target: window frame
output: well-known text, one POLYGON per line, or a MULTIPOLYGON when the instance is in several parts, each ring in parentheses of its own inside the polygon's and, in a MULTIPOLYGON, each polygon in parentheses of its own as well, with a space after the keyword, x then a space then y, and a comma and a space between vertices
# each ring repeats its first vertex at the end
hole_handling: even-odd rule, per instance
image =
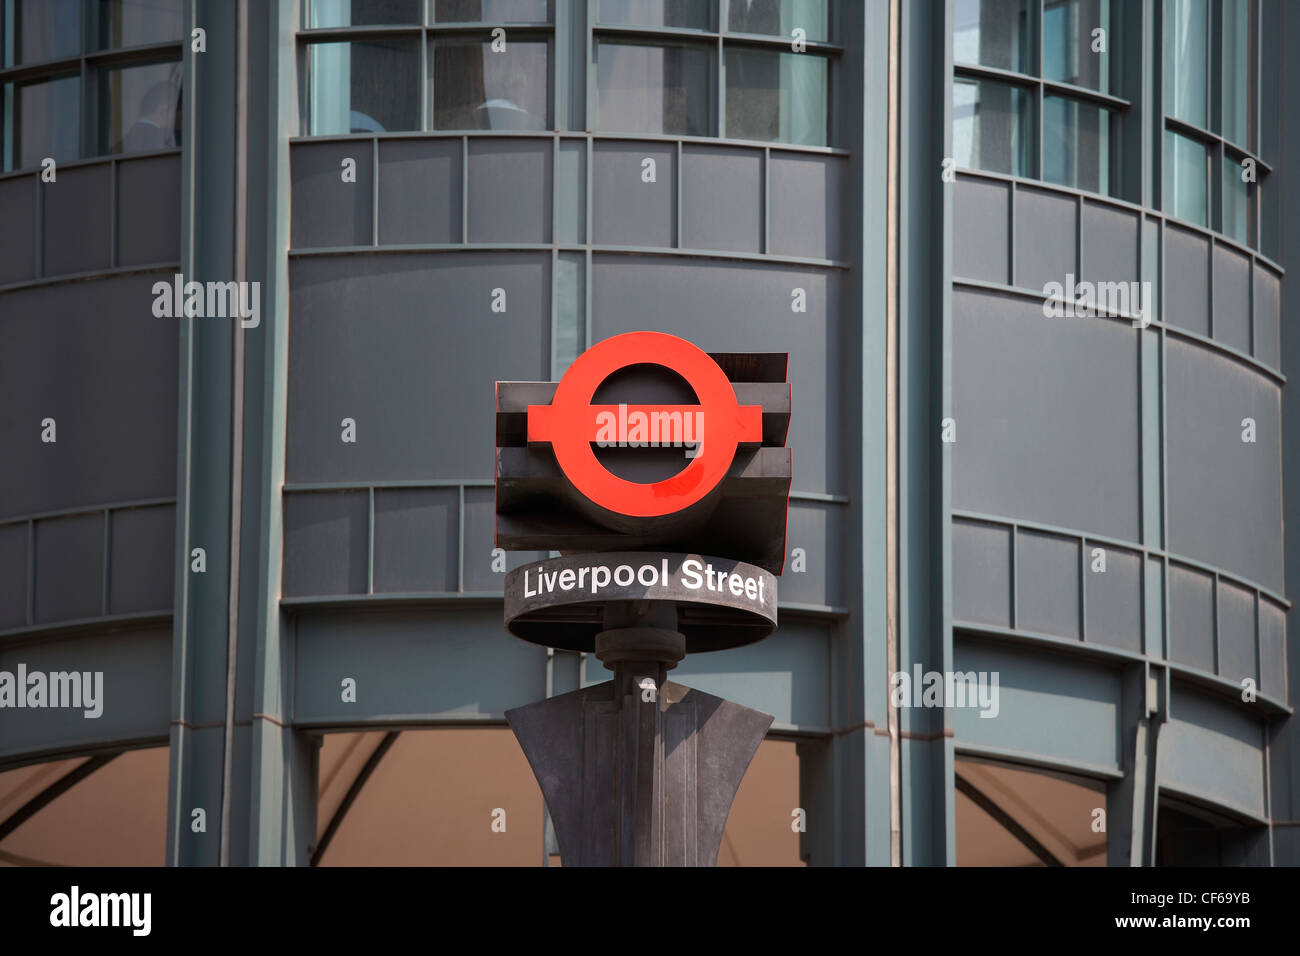
POLYGON ((313 133, 310 128, 310 48, 318 43, 359 42, 381 39, 415 38, 419 40, 418 74, 420 86, 419 121, 415 129, 395 130, 364 134, 368 136, 471 133, 494 135, 536 135, 557 130, 555 85, 556 81, 556 0, 547 0, 548 21, 434 21, 434 0, 420 0, 421 22, 395 25, 374 24, 338 27, 310 27, 310 0, 303 0, 299 6, 299 27, 296 35, 299 83, 299 135, 306 137, 361 135, 348 133, 338 134, 313 133), (439 129, 434 124, 434 93, 433 54, 435 41, 451 37, 491 40, 491 31, 499 27, 506 30, 508 43, 516 38, 526 42, 544 41, 546 45, 546 120, 542 130, 480 130, 439 129))
MULTIPOLYGON (((63 163, 112 157, 161 154, 180 151, 180 146, 137 152, 103 152, 99 151, 100 87, 106 71, 127 67, 179 63, 183 61, 184 33, 175 40, 122 47, 98 48, 100 4, 95 0, 81 0, 78 4, 79 17, 80 53, 55 59, 0 67, 0 175, 13 174, 36 168, 20 166, 21 158, 12 118, 17 108, 6 109, 9 87, 72 77, 79 77, 79 105, 77 155, 63 163)), ((0 43, 8 50, 11 39, 0 18, 0 43)))

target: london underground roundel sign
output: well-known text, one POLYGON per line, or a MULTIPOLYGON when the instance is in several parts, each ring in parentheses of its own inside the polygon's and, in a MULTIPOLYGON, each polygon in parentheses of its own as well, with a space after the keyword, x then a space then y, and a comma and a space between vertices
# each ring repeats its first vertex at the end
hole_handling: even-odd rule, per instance
MULTIPOLYGON (((762 443, 762 405, 741 405, 725 372, 708 353, 686 340, 660 332, 640 331, 619 335, 599 343, 578 356, 558 384, 551 404, 527 406, 527 442, 551 444, 559 469, 578 492, 603 509, 622 515, 651 518, 675 514, 701 501, 724 480, 739 445, 762 443), (622 442, 626 435, 620 433, 630 421, 640 430, 641 444, 668 443, 666 432, 695 443, 695 455, 684 469, 669 478, 649 483, 632 482, 610 472, 596 456, 591 444, 607 439, 622 442), (679 375, 695 392, 699 405, 593 405, 598 388, 614 374, 633 365, 658 365, 679 375)), ((636 446, 636 439, 624 443, 636 446)))

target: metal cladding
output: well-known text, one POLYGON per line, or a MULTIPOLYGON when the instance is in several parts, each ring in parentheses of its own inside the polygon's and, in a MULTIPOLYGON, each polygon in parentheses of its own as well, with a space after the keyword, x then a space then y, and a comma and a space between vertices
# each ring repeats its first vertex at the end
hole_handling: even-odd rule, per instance
POLYGON ((791 401, 784 353, 707 353, 681 338, 657 332, 631 332, 602 341, 578 357, 559 383, 498 382, 496 388, 496 545, 506 550, 556 550, 564 553, 653 549, 703 553, 751 563, 779 575, 782 570, 792 454, 785 444, 791 401))

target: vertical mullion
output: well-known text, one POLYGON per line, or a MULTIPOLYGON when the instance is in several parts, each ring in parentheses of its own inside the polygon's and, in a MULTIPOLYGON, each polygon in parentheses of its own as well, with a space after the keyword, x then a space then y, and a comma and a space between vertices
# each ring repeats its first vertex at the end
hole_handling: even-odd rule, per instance
POLYGON ((674 248, 682 249, 682 202, 683 180, 683 144, 679 138, 675 145, 675 199, 674 248))
POLYGON ((367 594, 374 595, 374 556, 375 550, 374 546, 375 534, 375 508, 374 504, 375 494, 374 485, 369 485, 368 490, 368 543, 367 566, 367 594))
POLYGON ((110 576, 109 572, 111 523, 110 514, 110 509, 106 508, 103 511, 103 529, 101 583, 101 604, 100 615, 107 615, 109 611, 109 598, 110 576))
MULTIPOLYGON (((595 87, 596 45, 594 34, 596 19, 596 0, 586 0, 586 20, 584 32, 586 47, 585 90, 586 109, 584 129, 589 132, 593 130, 596 124, 596 91, 595 87)), ((588 211, 590 211, 590 196, 588 196, 588 211)), ((590 179, 590 168, 588 168, 588 179, 590 179)), ((587 158, 590 159, 590 151, 587 158)))
POLYGON ((764 147, 763 151, 762 222, 762 241, 761 250, 764 255, 770 255, 770 177, 771 147, 764 147))
POLYGON ((372 232, 371 243, 374 248, 379 246, 379 204, 380 200, 379 189, 379 142, 377 136, 372 136, 372 232))
POLYGON ((1081 642, 1086 642, 1086 582, 1089 571, 1089 558, 1090 554, 1087 537, 1081 537, 1079 541, 1079 609, 1078 614, 1079 638, 1081 642))
POLYGON ((720 31, 715 42, 716 70, 715 95, 716 99, 716 128, 713 134, 719 138, 726 138, 726 104, 725 95, 726 71, 723 40, 720 31))
POLYGON ((458 542, 457 589, 458 593, 465 591, 464 561, 465 539, 465 485, 461 483, 458 487, 458 542))
POLYGON ((1212 575, 1213 636, 1213 673, 1219 676, 1221 668, 1221 648, 1220 603, 1219 597, 1220 587, 1220 577, 1217 571, 1212 575))
MULTIPOLYGON (((431 58, 429 54, 430 34, 426 24, 420 32, 420 129, 425 132, 433 129, 431 111, 432 98, 430 88, 432 83, 431 58)), ((425 25, 428 21, 428 7, 426 6, 424 14, 425 25)))
POLYGON ((110 252, 109 269, 117 269, 119 256, 117 238, 118 232, 117 225, 119 214, 119 201, 118 178, 120 169, 118 160, 115 156, 109 163, 110 177, 110 185, 109 248, 110 252))
POLYGON ((1010 567, 1011 589, 1010 627, 1014 630, 1019 627, 1018 600, 1019 595, 1018 578, 1019 565, 1018 554, 1018 542, 1019 532, 1018 523, 1012 522, 1011 527, 1011 563, 1010 567))
POLYGON ((1016 251, 1015 247, 1016 233, 1016 180, 1012 178, 1008 192, 1008 270, 1007 281, 1010 286, 1016 287, 1016 270, 1015 265, 1016 251))
POLYGON ((468 141, 469 137, 466 135, 461 137, 462 150, 461 187, 461 244, 469 243, 468 234, 468 166, 469 158, 468 141))
POLYGON ((35 520, 30 518, 27 522, 27 578, 26 601, 26 623, 29 627, 34 624, 34 605, 36 581, 35 538, 35 520))

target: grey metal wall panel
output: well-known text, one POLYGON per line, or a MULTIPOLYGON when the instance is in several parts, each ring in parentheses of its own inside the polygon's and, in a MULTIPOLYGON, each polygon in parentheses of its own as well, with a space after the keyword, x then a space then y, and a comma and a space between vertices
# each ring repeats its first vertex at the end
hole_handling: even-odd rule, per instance
MULTIPOLYGON (((803 728, 826 728, 832 726, 830 699, 830 650, 834 624, 783 613, 778 631, 762 642, 733 650, 689 655, 669 675, 670 680, 772 714, 777 724, 793 725, 803 728)), ((612 675, 590 654, 587 659, 587 676, 595 682, 611 679, 612 675)))
POLYGON ((1218 244, 1214 249, 1213 269, 1213 322, 1215 339, 1244 353, 1250 354, 1251 342, 1250 259, 1231 249, 1218 244))
POLYGON ((35 567, 36 571, 34 616, 37 623, 98 617, 101 612, 103 580, 103 545, 104 521, 101 514, 93 514, 43 519, 35 523, 35 567))
POLYGON ((291 247, 299 248, 370 245, 372 240, 373 160, 371 141, 366 140, 345 142, 297 143, 290 147, 292 190, 291 247), (344 182, 342 176, 344 159, 355 160, 355 182, 344 182))
POLYGON ((1164 322, 1204 335, 1209 335, 1209 287, 1210 269, 1208 241, 1196 233, 1170 226, 1165 229, 1164 307, 1162 318, 1164 322))
POLYGON ((844 509, 842 505, 814 502, 792 501, 789 507, 785 570, 779 580, 779 601, 834 606, 845 606, 843 560, 846 544, 844 537, 844 509), (806 571, 797 573, 793 568, 790 556, 794 548, 803 548, 807 557, 806 571))
POLYGON ((998 674, 998 712, 996 717, 982 718, 978 707, 954 708, 951 712, 957 747, 969 744, 1117 771, 1120 761, 1119 727, 1121 692, 1119 672, 1062 654, 1035 653, 975 637, 959 637, 954 640, 953 663, 955 671, 998 674))
POLYGON ((298 665, 295 674, 295 723, 362 723, 370 719, 449 720, 489 717, 503 719, 504 711, 545 697, 546 649, 512 637, 504 630, 499 606, 485 609, 443 609, 431 611, 301 615, 297 620, 298 665), (349 677, 356 681, 356 703, 341 701, 341 682, 349 677))
POLYGON ((630 330, 647 329, 677 334, 710 351, 771 351, 789 353, 789 380, 792 388, 791 443, 794 448, 793 489, 846 494, 844 471, 844 406, 848 388, 843 370, 843 280, 840 272, 721 261, 669 260, 653 257, 596 255, 592 271, 592 326, 593 342, 630 330), (792 290, 804 289, 807 312, 792 312, 792 290))
POLYGON ((286 472, 288 481, 323 481, 492 477, 494 444, 495 380, 549 380, 550 253, 447 253, 309 258, 291 261, 290 327, 286 472), (356 443, 343 443, 341 422, 346 417, 356 421, 356 443), (504 291, 506 312, 492 312, 495 288, 504 291))
POLYGON ((953 616, 955 620, 1006 627, 1011 625, 1010 609, 1011 595, 1010 571, 1011 565, 1011 533, 1009 528, 954 519, 952 527, 953 616))
POLYGON ((1281 362, 1280 329, 1280 281, 1277 275, 1261 266, 1257 266, 1254 271, 1254 357, 1272 368, 1280 368, 1281 362))
MULTIPOLYGON (((465 488, 464 590, 500 592, 504 589, 505 571, 492 571, 495 525, 495 490, 489 487, 465 488)), ((524 564, 548 557, 546 552, 527 551, 505 552, 504 568, 509 571, 524 564)))
POLYGON ((593 242, 599 245, 628 245, 662 247, 673 247, 676 234, 676 157, 674 148, 663 143, 598 141, 593 144, 592 172, 593 242), (654 161, 655 182, 643 182, 643 162, 646 158, 654 161))
POLYGON ((953 200, 953 276, 1007 284, 1009 280, 1009 185, 959 176, 956 182, 953 200))
POLYGON ((1158 784, 1197 796, 1208 798, 1221 805, 1260 816, 1264 816, 1264 775, 1265 759, 1262 727, 1231 704, 1206 697, 1188 688, 1176 684, 1170 709, 1170 719, 1161 732, 1158 784))
POLYGON ((379 145, 379 244, 426 243, 449 243, 461 241, 461 224, 462 142, 458 139, 437 139, 381 141, 379 145))
POLYGON ((173 495, 176 480, 177 320, 152 316, 152 283, 171 276, 155 273, 19 290, 0 294, 0 312, 4 313, 4 343, 0 352, 0 448, 5 449, 0 475, 0 518, 84 505, 173 495), (57 442, 41 442, 42 420, 55 419, 57 442))
POLYGON ((847 158, 842 156, 774 151, 770 155, 769 193, 771 205, 769 230, 770 250, 773 254, 839 260, 846 259, 844 204, 847 200, 847 158))
POLYGON ((0 231, 0 284, 27 280, 35 277, 36 251, 36 205, 38 180, 35 175, 12 178, 0 181, 0 217, 6 225, 0 231))
POLYGON ((1104 546, 1106 566, 1104 573, 1091 571, 1093 550, 1103 546, 1089 541, 1085 554, 1086 624, 1086 641, 1136 652, 1141 652, 1143 619, 1141 559, 1140 554, 1109 546, 1104 546))
POLYGON ((25 522, 9 525, 0 525, 0 630, 24 626, 26 622, 28 583, 28 528, 25 522))
POLYGON ((684 146, 682 158, 682 246, 686 248, 762 252, 763 228, 763 185, 762 152, 725 146, 713 147, 684 146))
POLYGON ((1080 574, 1078 541, 1022 530, 1018 533, 1019 563, 1017 626, 1024 629, 1069 638, 1079 638, 1080 574))
POLYGON ((55 184, 47 184, 44 193, 44 276, 108 269, 110 264, 112 184, 110 163, 59 170, 55 184))
POLYGON ((366 593, 368 583, 368 492, 314 492, 287 494, 284 498, 284 546, 283 593, 285 597, 366 593))
POLYGON ((171 626, 141 630, 121 630, 0 648, 0 669, 13 673, 20 662, 31 672, 102 672, 102 713, 98 718, 85 716, 85 708, 7 709, 0 725, 0 758, 57 747, 71 748, 102 745, 104 741, 157 737, 165 741, 168 732, 171 695, 171 626))
POLYGON ((553 140, 547 139, 505 139, 492 137, 469 140, 468 149, 468 237, 470 242, 551 242, 553 140))
POLYGON ((1077 275, 1076 203, 1073 197, 1030 188, 1017 188, 1015 202, 1015 286, 1040 290, 1049 282, 1065 283, 1067 274, 1077 275))
POLYGON ((1260 599, 1259 606, 1260 649, 1259 653, 1260 689, 1265 693, 1280 699, 1288 699, 1285 638, 1286 616, 1284 609, 1267 599, 1260 599))
POLYGON ((172 610, 175 573, 175 508, 171 505, 154 507, 117 510, 110 517, 109 613, 116 614, 140 611, 168 611, 172 610))
POLYGON ((1221 677, 1238 684, 1244 678, 1258 679, 1255 642, 1255 602, 1254 593, 1220 579, 1217 595, 1217 610, 1219 626, 1219 672, 1221 677))
POLYGON ((956 289, 953 293, 953 416, 956 421, 956 443, 952 446, 953 508, 1027 519, 1136 541, 1139 534, 1139 428, 1137 335, 1128 323, 1108 319, 1045 318, 1036 303, 980 291, 956 289))
POLYGON ((1129 282, 1139 280, 1138 247, 1139 217, 1134 213, 1093 202, 1084 202, 1082 229, 1083 237, 1081 278, 1091 282, 1129 282))
POLYGON ((1166 370, 1169 546, 1173 551, 1237 573, 1274 590, 1282 591, 1282 491, 1280 418, 1280 389, 1273 381, 1249 367, 1196 344, 1171 338, 1167 343, 1166 370), (1255 442, 1242 441, 1247 417, 1255 421, 1255 442))
POLYGON ((374 505, 374 586, 375 592, 424 592, 455 591, 457 586, 459 506, 457 489, 452 488, 426 489, 376 489, 374 505))
POLYGON ((1213 673, 1215 668, 1214 633, 1213 580, 1209 575, 1182 565, 1170 564, 1170 658, 1177 662, 1213 673))
POLYGON ((124 266, 178 261, 180 252, 181 212, 181 161, 179 156, 163 156, 136 160, 121 160, 118 164, 118 209, 117 222, 118 264, 124 266))
POLYGON ((558 164, 555 174, 555 186, 557 197, 555 232, 557 243, 585 243, 586 211, 586 141, 562 140, 559 147, 558 164))

